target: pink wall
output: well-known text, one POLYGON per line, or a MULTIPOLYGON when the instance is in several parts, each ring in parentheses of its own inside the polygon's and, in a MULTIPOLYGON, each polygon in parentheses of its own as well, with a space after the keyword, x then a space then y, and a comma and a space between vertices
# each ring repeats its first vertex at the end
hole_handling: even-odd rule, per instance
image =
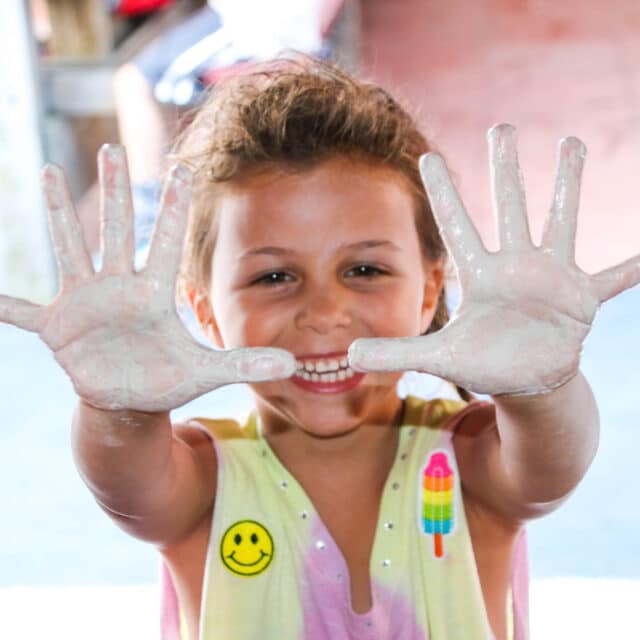
POLYGON ((365 71, 416 107, 420 120, 457 175, 460 191, 488 246, 496 248, 490 202, 485 131, 495 122, 509 122, 519 129, 520 158, 525 177, 534 238, 538 238, 550 200, 554 177, 556 143, 561 136, 576 135, 586 143, 589 152, 584 175, 577 252, 578 263, 590 272, 640 252, 640 2, 632 0, 363 0, 365 71))

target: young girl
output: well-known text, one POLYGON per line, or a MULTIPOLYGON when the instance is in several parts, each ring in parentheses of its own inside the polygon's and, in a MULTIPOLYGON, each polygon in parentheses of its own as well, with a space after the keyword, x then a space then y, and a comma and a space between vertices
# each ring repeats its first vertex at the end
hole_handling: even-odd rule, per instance
POLYGON ((514 631, 509 596, 515 546, 525 521, 556 509, 578 484, 596 453, 599 417, 590 388, 578 369, 580 350, 599 303, 640 281, 640 257, 592 277, 577 269, 572 256, 584 146, 571 137, 561 142, 555 196, 540 248, 529 237, 513 129, 505 124, 490 130, 489 145, 501 251, 487 253, 462 206, 444 166, 400 105, 381 89, 311 60, 269 66, 219 86, 194 120, 177 149, 179 164, 170 172, 146 268, 133 271, 133 224, 124 151, 114 146, 101 149, 103 268, 94 274, 60 168, 49 166, 43 175, 61 281, 59 294, 47 308, 0 297, 0 319, 39 333, 71 377, 80 399, 73 423, 73 448, 80 473, 103 509, 126 531, 159 547, 178 594, 185 636, 192 639, 505 639, 514 631), (231 421, 170 422, 170 411, 208 390, 238 381, 250 381, 257 409, 243 429, 231 421), (399 399, 395 388, 403 370, 429 371, 469 390, 492 395, 493 402, 399 399), (182 259, 181 285, 216 351, 195 342, 175 314, 174 285, 182 259), (454 318, 447 324, 443 285, 445 244, 455 264, 463 295, 454 318), (185 250, 182 254, 193 175, 193 197, 185 250))

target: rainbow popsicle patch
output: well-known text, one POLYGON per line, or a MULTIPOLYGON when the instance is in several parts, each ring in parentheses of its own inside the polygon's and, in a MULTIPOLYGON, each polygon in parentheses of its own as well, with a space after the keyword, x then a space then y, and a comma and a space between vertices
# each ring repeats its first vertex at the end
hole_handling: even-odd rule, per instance
POLYGON ((422 522, 424 534, 432 534, 434 538, 434 554, 436 558, 444 558, 443 536, 452 533, 454 526, 454 472, 450 464, 447 452, 440 450, 431 453, 428 463, 424 469, 422 483, 422 522))

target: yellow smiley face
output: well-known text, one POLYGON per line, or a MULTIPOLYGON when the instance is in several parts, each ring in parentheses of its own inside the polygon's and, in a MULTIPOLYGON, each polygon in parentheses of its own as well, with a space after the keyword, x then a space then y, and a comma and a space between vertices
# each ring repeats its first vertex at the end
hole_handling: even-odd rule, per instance
POLYGON ((220 546, 220 553, 222 561, 225 567, 235 574, 247 577, 258 575, 264 571, 272 561, 274 553, 274 546, 272 537, 265 527, 256 521, 244 520, 235 523, 228 528, 222 538, 220 546))

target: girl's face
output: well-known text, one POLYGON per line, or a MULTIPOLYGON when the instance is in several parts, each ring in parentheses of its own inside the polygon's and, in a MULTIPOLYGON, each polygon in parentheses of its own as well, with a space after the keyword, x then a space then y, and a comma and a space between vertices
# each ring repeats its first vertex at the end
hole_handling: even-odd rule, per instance
POLYGON ((356 338, 416 336, 426 331, 432 319, 442 283, 441 263, 428 263, 422 255, 414 221, 414 204, 404 177, 390 169, 336 156, 306 171, 267 171, 227 186, 221 195, 217 241, 212 264, 212 283, 209 299, 198 305, 200 321, 217 346, 225 348, 263 346, 284 348, 295 355, 301 370, 290 379, 252 385, 266 432, 295 426, 319 437, 343 434, 364 423, 388 423, 400 406, 394 389, 401 373, 354 374, 346 365, 347 349, 356 338))

